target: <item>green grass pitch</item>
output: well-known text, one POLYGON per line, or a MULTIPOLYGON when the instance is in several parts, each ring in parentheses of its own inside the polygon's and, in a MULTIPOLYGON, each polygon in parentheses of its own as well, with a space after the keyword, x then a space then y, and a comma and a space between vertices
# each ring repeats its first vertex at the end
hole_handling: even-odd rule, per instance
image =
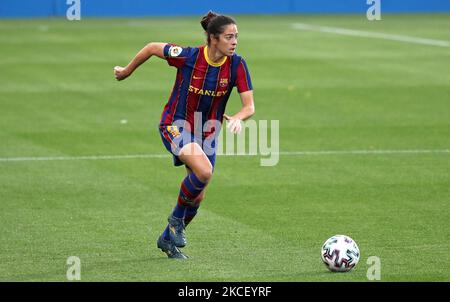
MULTIPOLYGON (((158 58, 152 58, 123 83, 115 82, 112 67, 126 64, 148 41, 162 41, 195 46, 204 43, 199 18, 86 19, 70 22, 64 19, 0 20, 0 281, 65 281, 69 255, 81 258, 81 281, 367 281, 368 256, 381 258, 381 281, 450 281, 450 152, 359 154, 347 153, 352 150, 450 150, 450 47, 430 45, 294 29, 293 22, 450 41, 450 17, 438 15, 383 15, 383 21, 369 22, 364 15, 340 16, 237 16, 240 36, 238 52, 246 58, 253 79, 256 107, 255 120, 280 120, 280 152, 344 151, 339 153, 284 154, 276 167, 262 167, 258 156, 218 156, 215 173, 197 217, 187 229, 189 244, 184 250, 192 258, 187 261, 171 261, 156 248, 156 241, 176 200, 184 168, 174 168, 169 157, 137 159, 6 161, 18 157, 66 157, 147 154, 166 154, 157 131, 157 124, 175 79, 175 70, 158 58), (325 239, 336 234, 347 234, 358 242, 362 256, 356 270, 343 274, 329 272, 320 261, 320 248, 325 239)), ((234 113, 241 104, 235 91, 226 111, 234 113)))

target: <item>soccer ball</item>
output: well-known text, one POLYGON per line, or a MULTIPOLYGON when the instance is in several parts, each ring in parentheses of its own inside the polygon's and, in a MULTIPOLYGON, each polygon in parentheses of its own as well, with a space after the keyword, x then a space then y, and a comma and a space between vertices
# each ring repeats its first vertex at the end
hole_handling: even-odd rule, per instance
POLYGON ((357 264, 359 260, 360 256, 360 252, 358 247, 355 241, 351 238, 347 236, 343 235, 336 235, 326 240, 322 247, 321 254, 322 259, 324 263, 328 269, 334 272, 347 272, 354 268, 357 264))

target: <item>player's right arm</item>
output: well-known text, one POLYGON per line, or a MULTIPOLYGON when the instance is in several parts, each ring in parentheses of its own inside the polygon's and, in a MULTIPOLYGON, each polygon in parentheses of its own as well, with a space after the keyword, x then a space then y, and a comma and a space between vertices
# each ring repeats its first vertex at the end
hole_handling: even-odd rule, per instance
POLYGON ((123 80, 129 76, 142 64, 154 55, 163 59, 165 58, 164 53, 164 48, 168 43, 151 42, 139 51, 136 55, 130 62, 127 66, 123 67, 119 66, 115 66, 114 69, 115 78, 119 81, 123 80))

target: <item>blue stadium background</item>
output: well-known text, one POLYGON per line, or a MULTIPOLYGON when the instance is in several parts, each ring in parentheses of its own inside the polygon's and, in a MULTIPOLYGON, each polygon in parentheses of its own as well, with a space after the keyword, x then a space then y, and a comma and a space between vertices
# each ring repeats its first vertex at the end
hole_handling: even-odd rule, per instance
MULTIPOLYGON (((366 0, 227 0, 222 2, 201 0, 176 0, 164 1, 138 0, 81 0, 81 17, 123 17, 168 16, 196 15, 203 14, 210 9, 223 13, 234 14, 282 14, 313 13, 365 13, 369 5, 366 0)), ((24 18, 47 17, 64 17, 71 1, 63 0, 0 0, 0 18, 24 18)), ((381 0, 381 9, 383 13, 415 13, 450 12, 450 0, 381 0)))

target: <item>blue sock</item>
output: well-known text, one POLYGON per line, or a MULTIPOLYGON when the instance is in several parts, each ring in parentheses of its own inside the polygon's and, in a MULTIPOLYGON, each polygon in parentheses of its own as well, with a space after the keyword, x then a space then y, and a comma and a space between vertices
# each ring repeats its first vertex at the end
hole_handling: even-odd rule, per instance
POLYGON ((200 181, 194 173, 190 173, 192 174, 187 175, 183 181, 181 185, 180 192, 178 198, 178 205, 192 206, 195 200, 205 188, 207 184, 200 181))
POLYGON ((179 203, 177 203, 173 211, 172 215, 175 217, 180 218, 184 218, 186 209, 186 206, 179 203))
POLYGON ((197 207, 188 207, 186 210, 185 219, 184 217, 185 226, 187 226, 192 220, 196 215, 199 208, 199 206, 195 206, 197 207))
POLYGON ((163 239, 168 240, 170 240, 170 237, 169 226, 168 224, 162 235, 163 237, 163 239))
MULTIPOLYGON (((180 192, 177 203, 172 213, 173 217, 182 218, 185 220, 185 225, 189 224, 190 222, 195 216, 197 214, 198 206, 187 205, 185 200, 192 200, 196 198, 206 186, 208 184, 202 182, 198 179, 194 173, 190 173, 182 182, 180 192)), ((162 235, 165 240, 170 240, 170 234, 169 227, 168 224, 162 235)))

